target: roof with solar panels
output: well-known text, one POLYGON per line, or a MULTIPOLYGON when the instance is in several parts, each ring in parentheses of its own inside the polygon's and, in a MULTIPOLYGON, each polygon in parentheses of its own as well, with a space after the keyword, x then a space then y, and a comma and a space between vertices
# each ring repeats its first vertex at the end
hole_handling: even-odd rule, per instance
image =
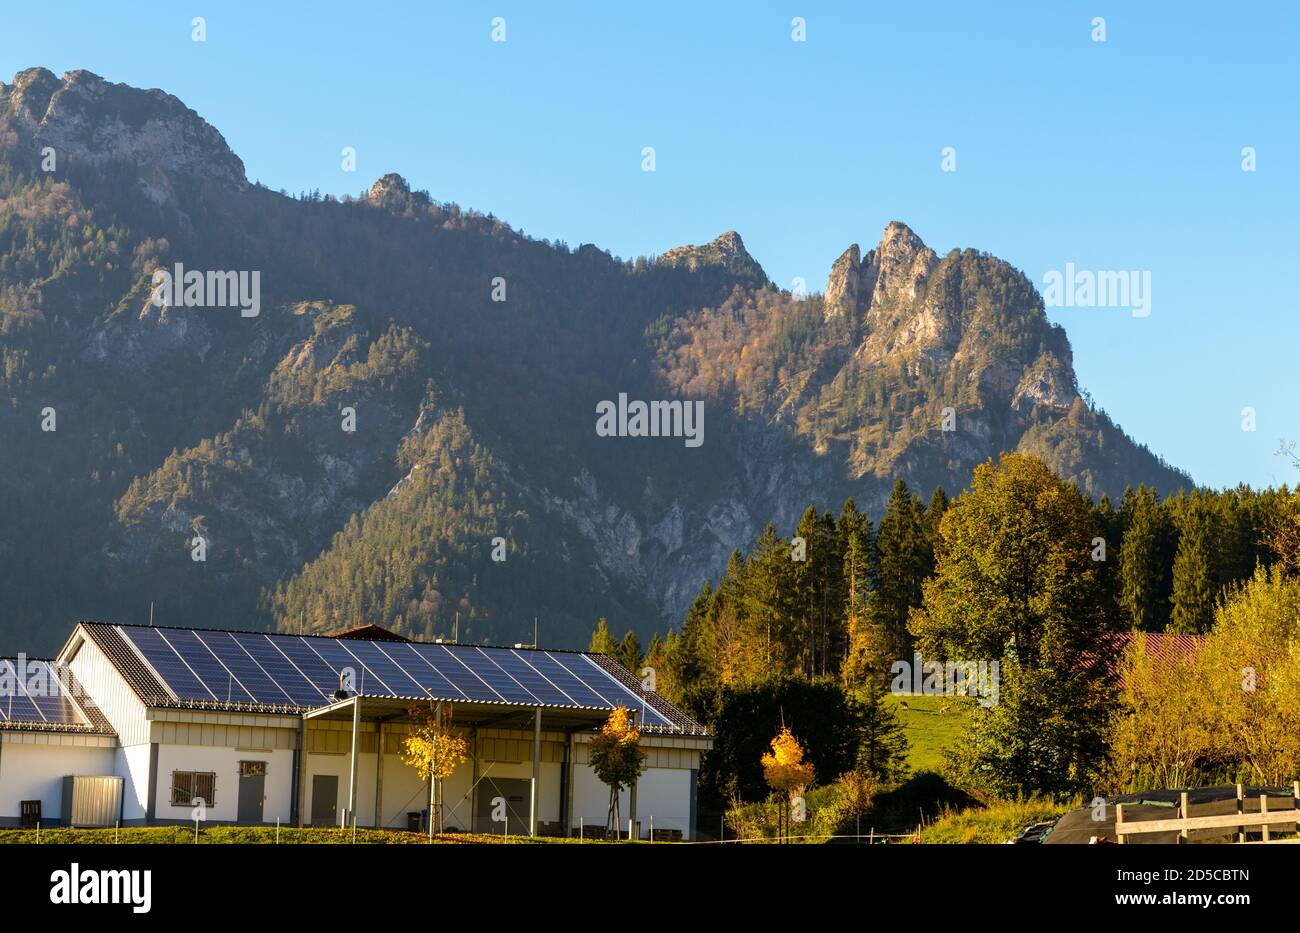
POLYGON ((655 692, 645 690, 633 674, 604 654, 546 649, 412 641, 370 624, 329 636, 81 622, 79 628, 100 648, 147 706, 269 713, 299 714, 336 704, 343 680, 357 696, 376 699, 445 702, 475 707, 488 706, 598 712, 622 706, 635 711, 641 729, 652 732, 706 735, 708 730, 655 692))
POLYGON ((50 660, 19 657, 0 658, 0 731, 76 732, 113 735, 113 729, 70 671, 50 660))

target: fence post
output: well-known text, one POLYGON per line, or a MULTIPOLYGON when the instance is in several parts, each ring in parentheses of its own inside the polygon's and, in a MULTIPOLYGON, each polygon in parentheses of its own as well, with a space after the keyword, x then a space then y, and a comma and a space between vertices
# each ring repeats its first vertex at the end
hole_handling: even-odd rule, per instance
MULTIPOLYGON (((1260 811, 1262 816, 1268 814, 1268 801, 1266 793, 1261 792, 1260 797, 1260 811)), ((1266 822, 1261 822, 1262 835, 1262 839, 1265 843, 1269 842, 1271 837, 1270 828, 1266 822)))
MULTIPOLYGON (((1293 782, 1293 799, 1292 804, 1293 810, 1300 812, 1300 780, 1293 782)), ((1293 832, 1300 833, 1300 820, 1298 820, 1294 827, 1293 832)))
POLYGON ((1189 844, 1189 835, 1188 822, 1190 815, 1187 790, 1180 793, 1180 816, 1183 822, 1178 838, 1178 844, 1189 844))
POLYGON ((1117 844, 1125 845, 1125 836, 1121 829, 1123 822, 1123 811, 1124 805, 1118 802, 1115 806, 1115 825, 1117 844))
MULTIPOLYGON (((1236 807, 1238 815, 1244 815, 1244 791, 1242 783, 1238 782, 1236 785, 1236 807)), ((1237 843, 1245 843, 1245 826, 1244 822, 1238 826, 1237 843)))

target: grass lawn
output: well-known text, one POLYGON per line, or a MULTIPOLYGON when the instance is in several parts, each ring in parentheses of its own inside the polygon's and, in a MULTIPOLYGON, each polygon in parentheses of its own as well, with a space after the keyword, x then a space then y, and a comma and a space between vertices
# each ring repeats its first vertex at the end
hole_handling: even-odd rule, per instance
POLYGON ((949 811, 921 831, 922 844, 1000 844, 1030 825, 1055 819, 1072 808, 1072 804, 1060 804, 1047 800, 1032 799, 1025 801, 997 801, 986 807, 974 807, 957 812, 949 811))
POLYGON ((952 745, 965 729, 977 702, 974 697, 959 697, 888 694, 887 700, 896 713, 910 744, 908 761, 913 773, 924 771, 939 771, 944 759, 944 751, 952 745), (943 706, 951 707, 947 712, 940 712, 943 706))
MULTIPOLYGON (((41 830, 39 841, 44 844, 112 844, 116 841, 122 844, 195 844, 194 826, 155 826, 106 829, 49 828, 41 830)), ((201 829, 198 836, 198 844, 272 844, 276 842, 276 827, 215 826, 201 829)), ((536 843, 581 844, 579 839, 475 834, 444 834, 434 837, 434 844, 532 844, 536 843)), ((280 844, 348 844, 353 840, 351 831, 332 828, 293 828, 279 830, 280 844)), ((429 844, 429 836, 409 832, 357 829, 355 842, 369 844, 429 844)), ((0 829, 0 843, 33 844, 38 841, 36 830, 0 829)))

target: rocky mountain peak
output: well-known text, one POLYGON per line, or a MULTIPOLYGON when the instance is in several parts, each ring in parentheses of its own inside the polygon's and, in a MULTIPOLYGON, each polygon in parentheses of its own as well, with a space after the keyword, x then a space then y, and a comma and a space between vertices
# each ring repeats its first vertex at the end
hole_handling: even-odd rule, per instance
POLYGON ((61 165, 99 166, 110 163, 137 165, 146 194, 157 200, 165 199, 168 186, 155 177, 159 171, 168 176, 183 174, 206 181, 228 182, 243 188, 246 184, 243 162, 232 152, 219 132, 177 98, 158 89, 145 90, 105 81, 102 77, 86 70, 69 71, 60 79, 45 68, 32 68, 16 73, 12 84, 0 92, 0 130, 9 128, 32 154, 45 147, 53 147, 61 165))
POLYGON ((371 187, 368 197, 372 202, 381 202, 391 195, 410 195, 410 189, 409 184, 403 176, 397 173, 387 173, 378 179, 371 187))
POLYGON ((873 282, 872 303, 903 295, 910 300, 916 297, 917 289, 927 278, 938 262, 938 257, 907 225, 899 221, 891 221, 885 230, 879 245, 864 260, 863 264, 873 282))
POLYGON ((379 178, 372 186, 367 195, 368 202, 375 206, 382 207, 397 211, 403 211, 412 206, 421 207, 429 205, 432 201, 424 191, 412 191, 408 182, 401 174, 389 172, 379 178))
POLYGON ((824 295, 825 317, 829 319, 861 311, 885 301, 902 297, 906 300, 915 299, 918 289, 938 264, 938 257, 907 225, 899 221, 891 221, 886 227, 879 245, 862 257, 858 244, 853 244, 833 264, 824 295))
POLYGON ((658 261, 661 265, 693 271, 709 266, 718 267, 743 278, 747 278, 763 284, 768 280, 761 267, 748 252, 740 235, 734 229, 723 233, 705 245, 684 245, 668 250, 659 256, 658 261))
POLYGON ((863 290, 860 248, 855 242, 833 264, 824 293, 825 318, 828 320, 853 311, 859 306, 860 297, 863 290))

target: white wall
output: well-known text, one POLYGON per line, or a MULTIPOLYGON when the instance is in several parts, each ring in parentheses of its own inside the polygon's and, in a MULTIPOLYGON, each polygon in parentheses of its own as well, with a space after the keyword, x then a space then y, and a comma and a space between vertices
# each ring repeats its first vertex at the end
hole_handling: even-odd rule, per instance
POLYGON ((188 821, 192 819, 192 805, 173 806, 171 792, 173 771, 213 772, 215 776, 215 801, 207 807, 206 820, 219 822, 236 822, 238 814, 239 762, 243 760, 267 762, 264 787, 263 821, 272 824, 277 818, 287 825, 290 819, 293 772, 293 752, 288 750, 243 750, 209 746, 159 744, 155 817, 158 821, 188 821))
POLYGON ((123 747, 148 742, 149 728, 144 705, 110 661, 90 639, 82 635, 83 640, 69 666, 84 690, 84 695, 76 698, 79 704, 97 706, 112 726, 123 747))
MULTIPOLYGON (((648 768, 640 777, 637 787, 637 819, 642 837, 648 837, 652 816, 656 830, 669 829, 681 830, 684 840, 692 837, 694 829, 690 824, 691 771, 683 769, 648 768)), ((606 823, 610 790, 587 765, 575 765, 574 774, 573 823, 576 828, 580 817, 587 826, 603 827, 606 823)), ((622 831, 626 833, 631 793, 625 789, 620 794, 619 802, 622 831)))
POLYGON ((124 776, 123 823, 141 823, 146 819, 149 787, 150 744, 145 743, 130 746, 120 747, 115 752, 113 773, 124 776))
MULTIPOLYGON (((428 783, 418 779, 415 770, 401 761, 399 756, 390 753, 384 756, 383 797, 383 827, 405 829, 407 825, 406 813, 422 811, 428 804, 428 783)), ((348 802, 350 765, 350 756, 345 754, 309 753, 306 757, 307 771, 304 783, 303 823, 310 822, 312 811, 312 775, 335 775, 338 779, 337 818, 341 819, 348 802)), ((467 761, 443 785, 444 825, 470 832, 473 814, 469 793, 472 782, 472 764, 467 761)), ((359 826, 374 826, 376 761, 374 752, 360 754, 358 760, 357 822, 359 826)), ((560 786, 562 765, 543 761, 540 771, 540 792, 539 821, 559 821, 561 811, 560 786)), ((482 762, 480 777, 531 779, 531 762, 511 763, 482 762)))
POLYGON ((114 775, 114 748, 55 744, 13 744, 6 741, 0 749, 0 818, 6 822, 19 819, 21 814, 20 801, 38 799, 42 801, 42 821, 61 819, 63 779, 67 775, 114 775))

